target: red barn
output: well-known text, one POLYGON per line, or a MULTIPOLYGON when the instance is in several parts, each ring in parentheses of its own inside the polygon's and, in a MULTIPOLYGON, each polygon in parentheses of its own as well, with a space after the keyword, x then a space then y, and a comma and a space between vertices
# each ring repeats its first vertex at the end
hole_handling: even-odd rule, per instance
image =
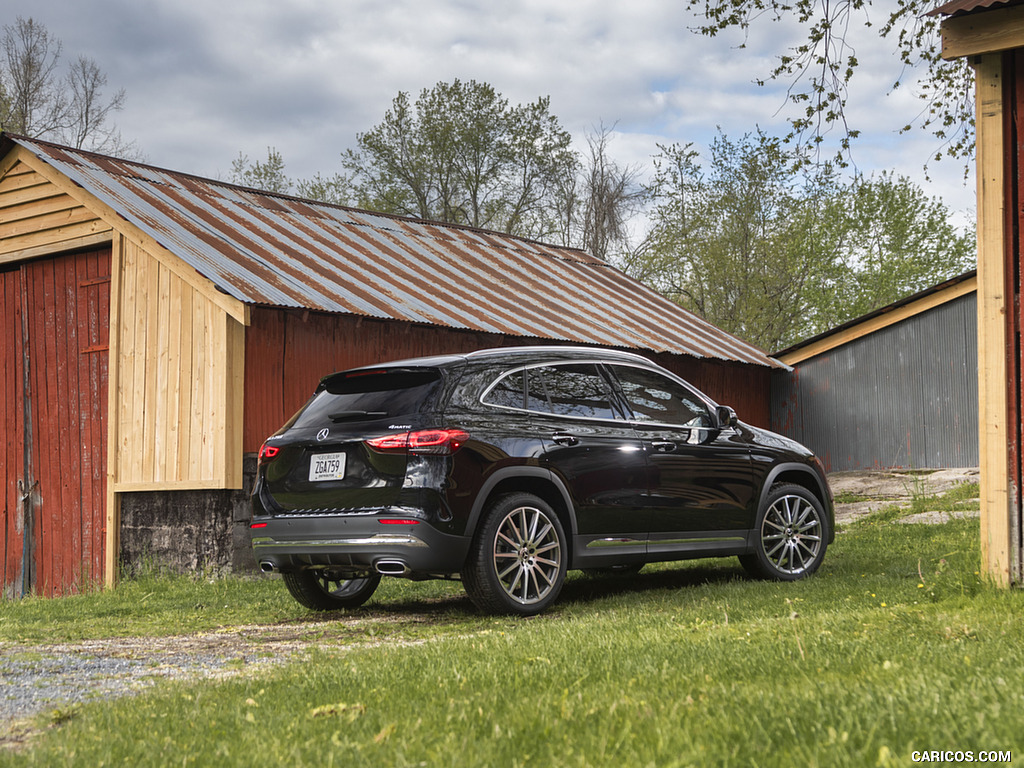
POLYGON ((629 349, 648 355, 760 426, 769 424, 769 370, 778 365, 763 352, 709 324, 587 253, 491 232, 362 211, 249 189, 7 134, 0 139, 0 314, 4 388, 0 416, 6 440, 0 463, 3 491, 0 561, 3 595, 58 594, 113 580, 119 568, 150 561, 180 570, 242 568, 249 564, 246 487, 258 446, 305 401, 322 375, 338 369, 395 358, 525 343, 572 343, 629 349))

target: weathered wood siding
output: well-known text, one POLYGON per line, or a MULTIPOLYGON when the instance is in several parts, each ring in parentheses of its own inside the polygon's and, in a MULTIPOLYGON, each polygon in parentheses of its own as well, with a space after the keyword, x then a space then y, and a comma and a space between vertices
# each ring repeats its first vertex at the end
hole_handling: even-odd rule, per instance
POLYGON ((99 583, 103 576, 106 485, 108 343, 106 318, 109 314, 110 252, 106 250, 28 261, 2 273, 5 370, 3 428, 8 438, 3 470, 5 485, 4 514, 5 548, 3 593, 15 596, 31 592, 48 596, 76 591, 99 583))
MULTIPOLYGON (((435 354, 462 353, 489 347, 552 343, 537 339, 459 331, 451 329, 337 315, 258 307, 253 308, 245 346, 245 415, 243 451, 256 452, 264 439, 275 432, 309 398, 321 377, 335 371, 391 360, 435 354)), ((719 362, 666 354, 653 357, 658 363, 680 375, 719 402, 734 407, 742 419, 759 426, 769 425, 769 371, 767 367, 719 362)))
POLYGON ((25 519, 22 498, 25 458, 24 413, 24 359, 22 345, 22 321, 23 289, 21 269, 0 270, 0 346, 2 377, 0 393, 0 427, 5 437, 0 455, 0 473, 3 483, 1 504, 3 515, 0 533, 0 563, 3 579, 0 591, 0 598, 24 595, 30 587, 25 578, 24 545, 25 519))
POLYGON ((19 150, 9 155, 0 173, 0 263, 26 259, 35 256, 50 255, 56 252, 92 246, 110 241, 112 229, 94 213, 55 186, 18 156, 25 150, 19 150))
POLYGON ((120 273, 117 350, 116 492, 181 488, 236 488, 241 486, 241 430, 244 327, 155 258, 130 241, 122 240, 120 273))

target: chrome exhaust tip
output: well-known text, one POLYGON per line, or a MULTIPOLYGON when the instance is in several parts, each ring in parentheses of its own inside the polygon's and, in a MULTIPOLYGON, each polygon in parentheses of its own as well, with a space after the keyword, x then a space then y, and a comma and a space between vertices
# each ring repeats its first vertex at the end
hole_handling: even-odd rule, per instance
POLYGON ((269 561, 261 561, 259 565, 260 569, 264 573, 274 573, 278 572, 278 567, 273 563, 269 561))
POLYGON ((402 561, 394 560, 380 560, 375 563, 374 567, 377 572, 382 575, 399 576, 407 575, 410 571, 409 567, 402 561))

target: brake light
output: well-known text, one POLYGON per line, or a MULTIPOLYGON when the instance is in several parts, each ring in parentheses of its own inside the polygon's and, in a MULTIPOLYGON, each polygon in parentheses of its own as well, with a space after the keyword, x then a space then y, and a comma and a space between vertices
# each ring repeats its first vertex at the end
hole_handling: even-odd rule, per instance
POLYGON ((364 441, 373 449, 380 452, 407 452, 423 454, 437 454, 444 455, 454 453, 469 439, 469 434, 462 430, 452 429, 436 429, 397 433, 364 441))
POLYGON ((259 451, 258 458, 258 464, 264 464, 276 458, 280 451, 279 447, 268 445, 264 442, 259 451))

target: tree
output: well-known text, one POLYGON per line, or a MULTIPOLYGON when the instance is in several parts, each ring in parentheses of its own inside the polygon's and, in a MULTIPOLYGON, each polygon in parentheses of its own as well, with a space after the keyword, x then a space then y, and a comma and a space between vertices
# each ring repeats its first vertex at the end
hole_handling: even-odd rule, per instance
POLYGON ((576 174, 580 162, 571 148, 571 137, 549 111, 549 99, 543 97, 530 104, 512 106, 487 83, 454 81, 423 90, 414 103, 406 92, 400 92, 378 125, 357 137, 358 150, 349 150, 342 156, 357 204, 371 209, 496 230, 531 238, 548 239, 558 231, 560 195, 566 188, 566 180, 576 174))
POLYGON ((59 69, 63 43, 31 18, 18 17, 14 24, 4 26, 0 46, 0 130, 51 140, 90 150, 130 154, 133 149, 130 143, 124 142, 116 128, 110 122, 111 113, 123 108, 125 94, 121 89, 107 99, 104 94, 107 78, 94 61, 86 57, 78 57, 64 73, 59 69))
POLYGON ((252 160, 242 152, 232 161, 228 182, 235 184, 273 193, 284 194, 293 193, 299 197, 339 205, 353 205, 353 195, 350 179, 343 175, 325 176, 319 173, 308 179, 293 179, 285 173, 285 163, 282 153, 273 147, 267 147, 266 161, 252 160))
POLYGON ((907 179, 888 176, 844 181, 830 164, 810 164, 802 152, 760 132, 735 142, 721 135, 712 143, 708 171, 701 167, 699 155, 689 146, 661 147, 652 184, 652 228, 645 248, 624 263, 627 271, 722 328, 768 350, 781 348, 966 270, 973 264, 973 240, 948 224, 948 212, 938 200, 929 199, 907 179))
POLYGON ((588 154, 583 162, 581 177, 581 197, 575 208, 580 211, 575 221, 570 216, 569 221, 579 233, 576 241, 582 248, 598 258, 607 261, 613 256, 629 251, 631 235, 630 224, 640 211, 646 199, 646 192, 639 182, 641 170, 634 166, 621 166, 608 155, 612 130, 602 127, 587 136, 588 154))
MULTIPOLYGON (((947 62, 941 58, 938 18, 923 15, 936 6, 928 0, 896 0, 895 7, 877 12, 870 0, 687 0, 688 8, 697 12, 705 21, 696 31, 710 37, 734 28, 746 33, 753 27, 784 20, 800 24, 805 41, 782 54, 766 80, 756 80, 760 86, 772 79, 789 83, 787 98, 796 110, 790 120, 792 138, 819 145, 830 128, 840 128, 838 160, 845 163, 851 141, 857 137, 860 129, 848 123, 846 108, 849 86, 860 65, 851 39, 857 26, 893 41, 903 69, 893 80, 893 88, 900 87, 902 74, 920 67, 926 72, 919 94, 926 104, 919 121, 943 143, 935 159, 945 154, 965 160, 972 154, 974 138, 973 101, 973 76, 966 59, 947 62), (873 27, 880 14, 883 20, 876 33, 873 27)), ((911 130, 910 122, 902 130, 911 130)))
POLYGON ((884 173, 877 178, 858 176, 845 192, 846 239, 844 252, 848 263, 855 265, 845 286, 842 314, 826 322, 830 325, 837 324, 929 287, 974 267, 976 256, 976 238, 973 231, 959 230, 950 223, 948 210, 938 199, 930 198, 907 178, 884 173))
POLYGON ((293 186, 293 181, 284 174, 285 164, 281 153, 272 147, 267 147, 267 161, 250 161, 249 157, 240 152, 238 157, 232 162, 231 171, 229 179, 232 183, 274 193, 287 194, 293 186))
POLYGON ((282 155, 269 147, 266 161, 252 161, 242 153, 232 162, 230 181, 275 192, 295 191, 302 197, 443 222, 468 225, 585 249, 604 261, 629 249, 632 225, 647 193, 639 183, 640 169, 620 166, 609 155, 612 130, 602 127, 586 136, 588 153, 583 157, 571 147, 571 137, 549 111, 549 99, 543 98, 526 105, 512 106, 488 84, 454 81, 423 91, 414 103, 407 93, 399 92, 380 124, 356 137, 359 148, 343 153, 344 172, 295 181, 285 175, 282 155))

